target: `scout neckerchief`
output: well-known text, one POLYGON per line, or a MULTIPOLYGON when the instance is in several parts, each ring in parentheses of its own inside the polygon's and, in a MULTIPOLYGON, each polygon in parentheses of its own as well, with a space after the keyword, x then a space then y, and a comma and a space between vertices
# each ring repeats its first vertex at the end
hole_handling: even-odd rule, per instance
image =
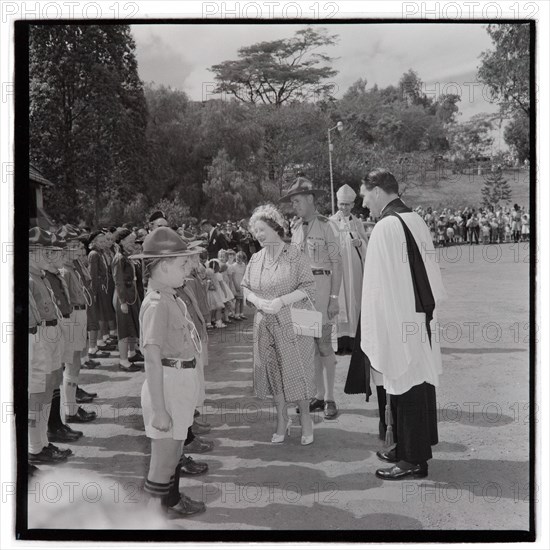
POLYGON ((194 346, 198 354, 201 355, 202 351, 202 345, 199 334, 194 323, 190 317, 187 306, 183 300, 176 295, 174 295, 177 304, 184 315, 185 319, 187 323, 194 346))
POLYGON ((102 261, 105 268, 105 285, 101 285, 105 293, 109 292, 108 291, 109 283, 109 271, 107 263, 104 256, 103 252, 98 250, 99 251, 97 251, 102 261))
POLYGON ((30 289, 29 290, 29 309, 33 316, 35 320, 36 325, 40 325, 42 320, 39 312, 38 307, 30 289))
POLYGON ((182 291, 186 294, 193 305, 194 308, 197 316, 201 322, 201 323, 205 324, 205 320, 204 317, 201 312, 196 299, 192 292, 188 287, 187 289, 186 281, 184 281, 184 283, 182 287, 182 291))
MULTIPOLYGON (((89 291, 83 281, 78 269, 75 269, 74 271, 80 284, 81 284, 86 304, 89 308, 91 306, 93 302, 92 297, 89 291)), ((86 274, 84 270, 83 271, 83 272, 86 277, 86 274)), ((83 267, 80 263, 79 264, 80 267, 83 267)))
POLYGON ((121 265, 125 260, 127 264, 129 264, 132 269, 132 279, 134 294, 134 298, 132 302, 127 302, 127 306, 128 304, 130 306, 135 304, 137 300, 138 296, 137 287, 137 283, 136 270, 135 266, 132 261, 127 258, 122 252, 119 252, 122 257, 121 265))
POLYGON ((54 306, 54 309, 59 322, 62 322, 63 316, 58 306, 57 305, 57 300, 55 296, 54 292, 49 281, 46 276, 45 272, 43 271, 42 270, 41 276, 44 283, 49 293, 54 306))

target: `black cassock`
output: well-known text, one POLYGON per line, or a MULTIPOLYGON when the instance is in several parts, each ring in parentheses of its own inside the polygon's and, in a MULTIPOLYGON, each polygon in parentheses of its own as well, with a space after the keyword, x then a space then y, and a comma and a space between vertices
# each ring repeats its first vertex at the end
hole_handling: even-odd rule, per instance
MULTIPOLYGON (((435 388, 432 384, 424 383, 413 387, 403 394, 389 396, 393 419, 393 428, 396 444, 397 459, 415 463, 424 462, 432 457, 431 446, 438 443, 437 420, 437 410, 435 388)), ((414 237, 407 226, 398 214, 412 211, 399 198, 386 205, 381 218, 392 214, 400 219, 405 233, 409 262, 415 297, 416 312, 425 312, 428 335, 431 343, 429 323, 431 321, 435 304, 424 263, 414 237)), ((370 386, 370 361, 361 348, 361 324, 359 319, 354 346, 344 390, 346 394, 365 394, 367 402, 372 394, 370 386)), ((380 419, 379 426, 379 438, 384 440, 387 427, 385 422, 386 392, 383 386, 376 386, 380 419)))

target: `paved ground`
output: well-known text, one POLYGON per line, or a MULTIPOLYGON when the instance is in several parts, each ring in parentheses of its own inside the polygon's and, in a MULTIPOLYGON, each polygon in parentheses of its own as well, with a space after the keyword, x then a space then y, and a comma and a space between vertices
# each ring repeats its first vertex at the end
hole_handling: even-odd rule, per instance
MULTIPOLYGON (((202 414, 214 426, 208 437, 215 441, 215 450, 199 458, 209 463, 209 473, 198 478, 184 478, 181 487, 190 496, 207 501, 207 512, 188 520, 171 521, 169 528, 206 529, 528 529, 528 378, 528 245, 452 247, 440 252, 442 273, 450 298, 441 308, 440 317, 444 372, 438 394, 440 443, 435 448, 428 478, 419 481, 381 482, 373 473, 381 464, 374 453, 382 446, 377 437, 377 401, 342 394, 350 357, 339 357, 335 392, 341 413, 335 421, 324 421, 319 414, 315 419, 315 444, 301 447, 299 426, 293 427, 290 438, 281 445, 270 444, 275 411, 269 402, 258 401, 252 394, 251 318, 227 329, 215 332, 211 340, 211 363, 207 371, 207 399, 202 414)), ((73 446, 75 457, 31 486, 31 523, 42 512, 50 515, 57 497, 57 507, 70 501, 63 480, 76 480, 76 501, 66 508, 68 514, 83 500, 95 510, 110 510, 112 503, 125 504, 138 526, 146 526, 151 517, 140 513, 139 486, 148 467, 149 445, 143 431, 139 394, 145 373, 128 374, 116 370, 112 360, 103 360, 100 369, 83 371, 81 386, 100 395, 94 407, 100 419, 82 428, 86 435, 73 446), (45 483, 55 479, 61 495, 47 497, 45 483)))

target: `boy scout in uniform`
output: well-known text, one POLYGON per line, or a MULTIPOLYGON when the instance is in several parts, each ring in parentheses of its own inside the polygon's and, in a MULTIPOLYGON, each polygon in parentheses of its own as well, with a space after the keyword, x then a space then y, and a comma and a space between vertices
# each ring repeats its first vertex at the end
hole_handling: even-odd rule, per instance
POLYGON ((333 320, 339 312, 339 295, 342 276, 342 268, 338 233, 329 219, 319 214, 316 209, 315 198, 324 191, 314 188, 312 182, 303 177, 299 177, 280 200, 282 202, 290 202, 296 214, 300 217, 294 228, 291 242, 300 247, 309 257, 317 289, 316 309, 322 312, 323 317, 322 338, 315 338, 315 379, 317 391, 316 396, 310 403, 310 411, 324 410, 324 417, 328 419, 336 417, 338 411, 334 398, 334 389, 336 358, 332 346, 331 337, 333 320))
POLYGON ((177 233, 168 227, 159 227, 148 234, 143 243, 143 252, 129 258, 145 260, 145 267, 149 275, 147 292, 140 310, 140 340, 145 358, 146 379, 142 387, 141 402, 146 434, 151 440, 151 457, 149 471, 143 487, 153 506, 160 505, 169 517, 181 517, 205 511, 204 502, 195 501, 179 492, 180 466, 183 443, 187 438, 188 430, 192 423, 200 388, 196 367, 202 351, 199 335, 184 302, 177 297, 176 289, 182 286, 186 277, 190 275, 193 266, 187 257, 201 253, 200 249, 190 249, 177 233))
MULTIPOLYGON (((81 363, 82 352, 86 350, 87 336, 86 289, 81 277, 75 269, 74 261, 86 253, 83 244, 79 241, 77 232, 72 226, 66 225, 58 232, 58 236, 66 241, 67 246, 62 253, 62 266, 59 271, 66 284, 72 309, 69 326, 69 342, 65 341, 65 351, 63 359, 65 366, 63 378, 62 406, 68 418, 81 416, 77 402, 77 392, 81 363)), ((91 393, 88 399, 79 399, 82 401, 91 402, 91 393)))
POLYGON ((72 453, 69 449, 61 450, 48 441, 48 424, 54 388, 59 386, 60 381, 62 345, 62 336, 60 322, 62 316, 54 301, 53 295, 46 281, 44 270, 49 264, 51 253, 59 253, 61 249, 52 245, 52 234, 37 227, 29 230, 29 295, 29 315, 32 311, 33 322, 29 321, 29 370, 28 391, 29 396, 28 411, 28 463, 33 464, 54 464, 65 461, 72 453))
MULTIPOLYGON (((45 272, 46 285, 49 285, 57 307, 62 315, 61 323, 63 349, 59 366, 55 371, 60 383, 54 388, 48 428, 52 441, 55 437, 59 441, 70 441, 68 437, 64 438, 60 431, 66 436, 77 438, 67 430, 68 426, 63 423, 61 411, 61 388, 63 384, 63 366, 66 348, 71 354, 74 341, 74 327, 71 317, 73 313, 73 308, 70 301, 70 294, 66 283, 59 270, 63 267, 63 258, 66 242, 54 233, 52 237, 54 245, 60 246, 61 250, 55 254, 50 256, 45 272)), ((87 412, 79 406, 75 415, 66 415, 66 421, 70 423, 75 422, 88 422, 96 419, 96 412, 87 412)), ((74 432, 80 436, 83 432, 74 432)))

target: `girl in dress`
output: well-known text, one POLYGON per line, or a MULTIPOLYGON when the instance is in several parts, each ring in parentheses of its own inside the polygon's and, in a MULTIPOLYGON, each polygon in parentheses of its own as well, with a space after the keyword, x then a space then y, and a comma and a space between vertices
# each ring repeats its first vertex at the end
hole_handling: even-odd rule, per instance
POLYGON ((224 293, 220 286, 221 276, 219 272, 220 267, 218 259, 212 259, 207 264, 206 274, 207 282, 207 299, 210 311, 210 323, 207 323, 207 329, 218 328, 224 328, 228 325, 222 322, 222 311, 224 304, 224 293))
POLYGON ((489 244, 490 242, 490 227, 487 221, 481 226, 482 238, 483 245, 484 244, 489 244))
POLYGON ((228 316, 233 319, 240 320, 240 317, 237 317, 236 312, 236 290, 232 276, 232 270, 235 264, 236 260, 236 252, 232 249, 227 249, 227 262, 228 284, 230 289, 234 296, 234 298, 231 302, 231 312, 228 316))
POLYGON ((246 255, 243 251, 239 251, 236 255, 236 262, 230 265, 229 269, 230 271, 230 276, 235 292, 235 319, 242 320, 246 319, 246 317, 243 313, 243 292, 241 284, 246 269, 247 259, 246 255))
POLYGON ((527 241, 529 240, 530 228, 530 223, 529 214, 525 213, 524 213, 521 218, 521 240, 523 241, 527 241))
POLYGON ((218 280, 219 278, 220 286, 224 295, 224 307, 222 313, 224 323, 229 324, 231 323, 230 317, 234 316, 232 305, 232 301, 234 300, 234 295, 230 287, 230 280, 228 271, 227 256, 227 251, 222 249, 218 251, 219 269, 218 280))
POLYGON ((512 232, 511 229, 511 225, 508 223, 506 223, 504 228, 505 242, 507 243, 511 242, 511 236, 512 232))

